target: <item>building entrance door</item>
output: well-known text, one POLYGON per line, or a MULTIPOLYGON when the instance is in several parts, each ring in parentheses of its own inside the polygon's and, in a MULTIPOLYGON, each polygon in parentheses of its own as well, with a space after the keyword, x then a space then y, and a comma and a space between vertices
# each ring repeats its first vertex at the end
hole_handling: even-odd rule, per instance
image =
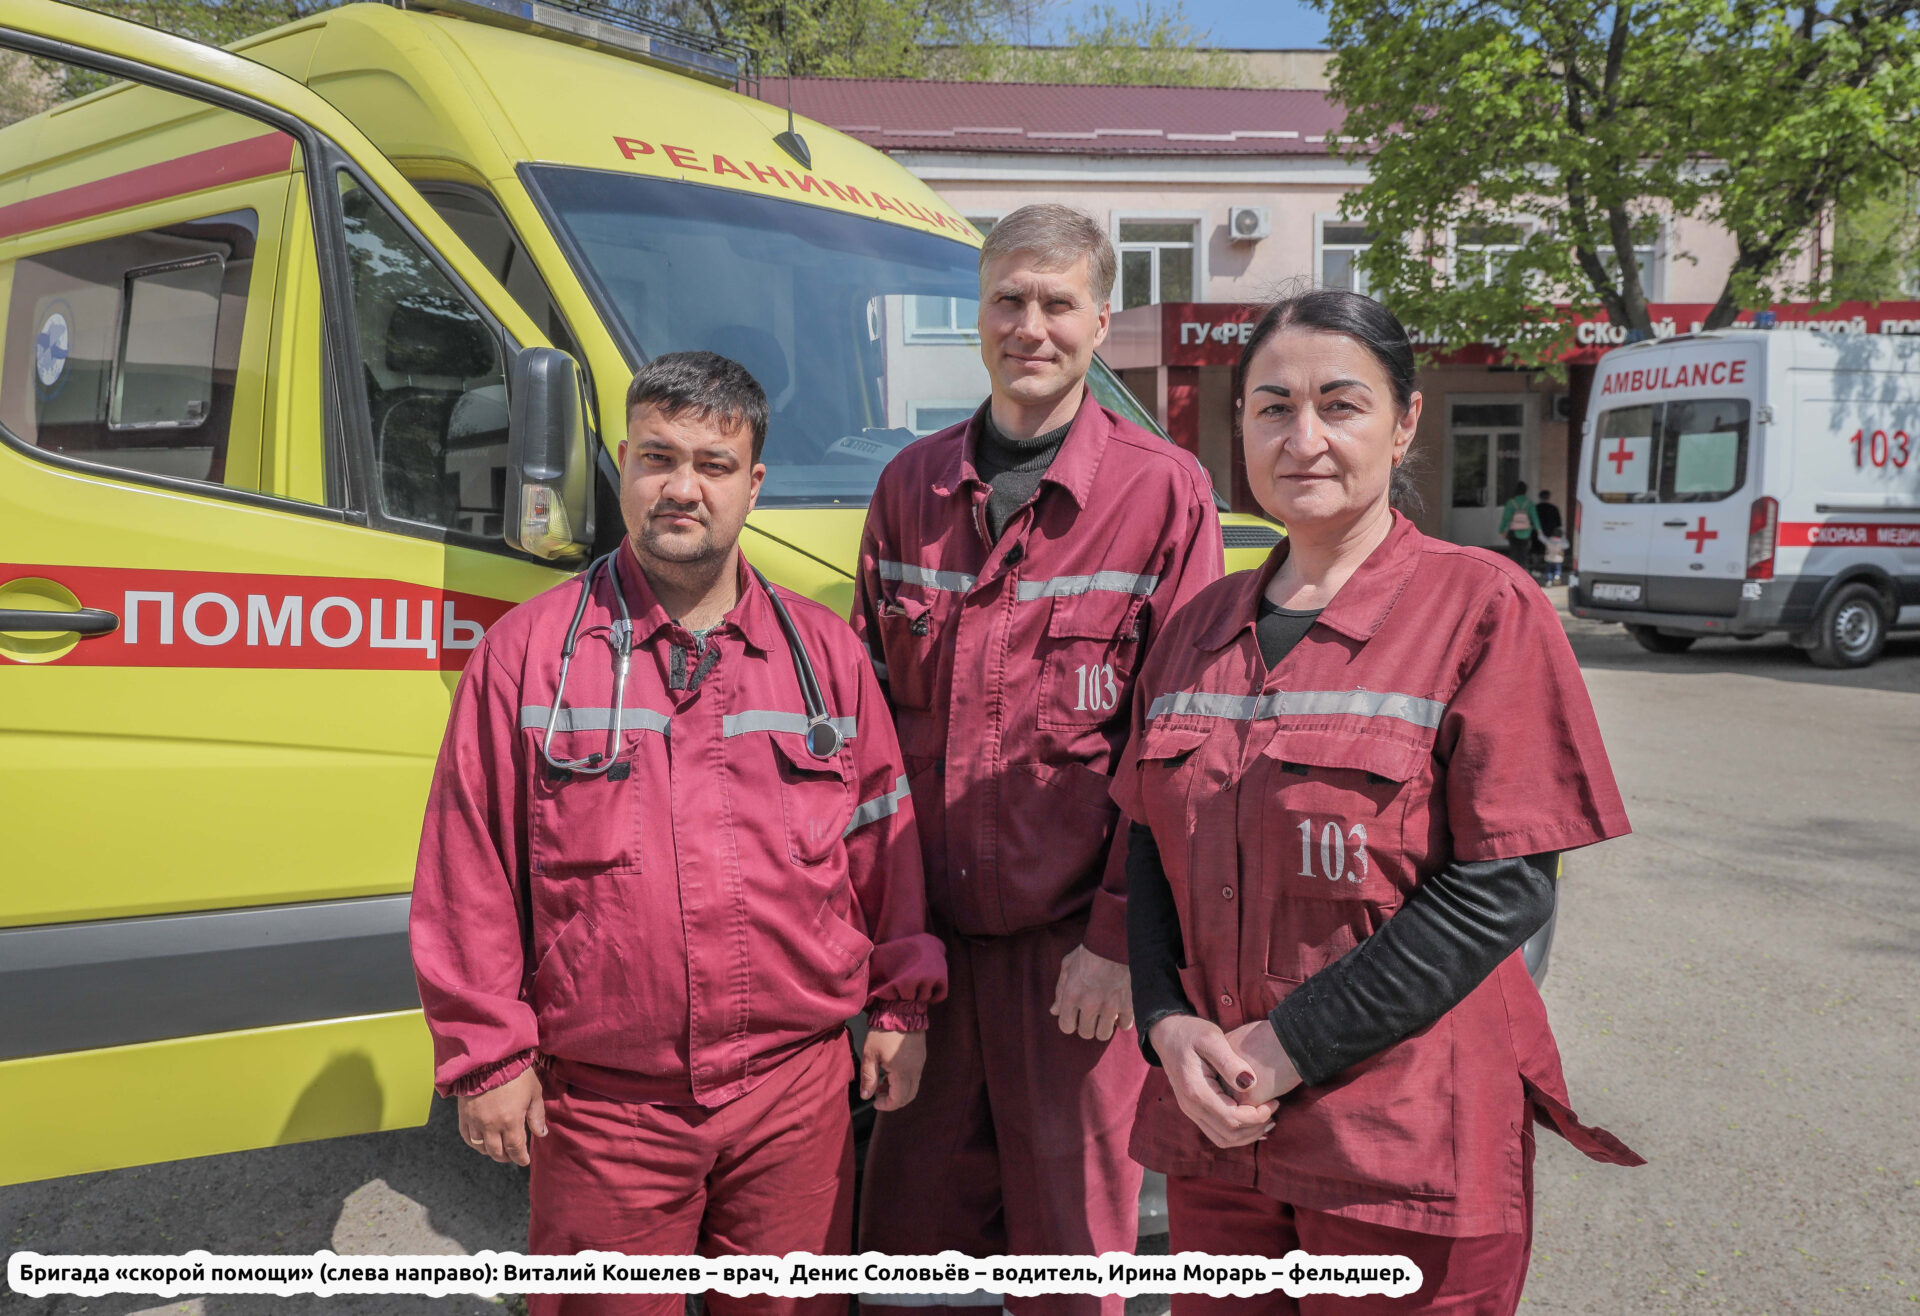
POLYGON ((1504 527, 1499 524, 1500 509, 1524 474, 1527 409, 1524 400, 1452 402, 1449 414, 1447 539, 1455 543, 1502 548, 1505 543, 1504 527))

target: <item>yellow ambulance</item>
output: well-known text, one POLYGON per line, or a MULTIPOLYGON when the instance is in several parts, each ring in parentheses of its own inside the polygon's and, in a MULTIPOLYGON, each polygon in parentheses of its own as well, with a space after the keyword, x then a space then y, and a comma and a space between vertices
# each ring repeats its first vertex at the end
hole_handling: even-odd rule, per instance
MULTIPOLYGON (((407 895, 428 775, 461 664, 494 618, 618 541, 613 460, 630 373, 656 352, 706 346, 746 363, 773 403, 765 491, 744 545, 780 581, 846 611, 864 508, 880 468, 904 443, 966 415, 987 391, 973 325, 978 233, 922 183, 868 147, 738 92, 739 70, 718 43, 521 0, 443 0, 337 9, 220 51, 49 0, 9 0, 0 22, 10 99, 48 91, 61 70, 87 70, 100 89, 0 128, 0 1010, 0 1184, 420 1123, 428 1114, 430 1057, 405 946, 407 895)), ((1252 565, 1277 538, 1263 522, 1227 516, 1230 566, 1252 565)), ((1152 422, 1102 366, 1096 395, 1144 425, 1152 422)))

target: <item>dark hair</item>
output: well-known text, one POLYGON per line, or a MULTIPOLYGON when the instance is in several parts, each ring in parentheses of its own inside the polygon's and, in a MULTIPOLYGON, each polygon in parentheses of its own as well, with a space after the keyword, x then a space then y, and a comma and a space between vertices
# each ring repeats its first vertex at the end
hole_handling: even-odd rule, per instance
POLYGON ((1525 495, 1528 491, 1527 481, 1519 480, 1515 482, 1513 496, 1525 495))
POLYGON ((1539 492, 1537 501, 1546 501, 1551 497, 1550 490, 1543 488, 1539 492))
MULTIPOLYGON (((1416 357, 1405 328, 1387 308, 1369 297, 1341 289, 1317 289, 1282 298, 1269 306, 1246 340, 1233 376, 1237 423, 1242 408, 1248 367, 1256 352, 1280 329, 1294 327, 1345 335, 1356 340, 1370 352, 1386 374, 1397 407, 1403 412, 1411 403, 1416 381, 1416 357)), ((1393 506, 1417 508, 1421 504, 1412 479, 1419 465, 1410 452, 1392 472, 1389 493, 1393 506)))
POLYGON ((752 460, 757 463, 761 458, 769 422, 769 404, 763 387, 742 364, 710 351, 698 350, 665 354, 649 362, 635 376, 626 394, 626 412, 629 422, 640 405, 651 405, 671 420, 691 411, 697 420, 717 420, 726 428, 747 424, 752 434, 752 460))

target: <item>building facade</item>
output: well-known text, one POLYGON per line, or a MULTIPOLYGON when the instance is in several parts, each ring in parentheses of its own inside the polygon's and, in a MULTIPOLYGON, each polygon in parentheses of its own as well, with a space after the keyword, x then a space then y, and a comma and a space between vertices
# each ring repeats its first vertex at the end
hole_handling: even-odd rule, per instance
MULTIPOLYGON (((889 152, 983 229, 1021 204, 1046 200, 1075 205, 1106 225, 1119 257, 1113 336, 1103 354, 1181 444, 1194 451, 1238 510, 1253 510, 1232 433, 1231 370, 1246 331, 1273 297, 1319 285, 1368 291, 1355 260, 1372 236, 1345 213, 1346 197, 1369 179, 1365 160, 1350 162, 1337 153, 1342 114, 1323 89, 1156 88, 796 78, 790 90, 796 110, 889 152)), ((1424 531, 1459 542, 1497 544, 1497 509, 1518 479, 1566 504, 1579 455, 1578 431, 1593 363, 1616 335, 1597 325, 1571 358, 1566 382, 1498 365, 1487 350, 1470 348, 1437 356, 1420 374, 1425 407, 1416 444, 1424 531)), ((1685 333, 1718 295, 1736 250, 1729 233, 1684 216, 1671 221, 1637 256, 1656 318, 1685 333)), ((1503 250, 1489 235, 1459 234, 1449 259, 1491 266, 1503 250)), ((762 97, 785 104, 787 82, 768 79, 762 97)))

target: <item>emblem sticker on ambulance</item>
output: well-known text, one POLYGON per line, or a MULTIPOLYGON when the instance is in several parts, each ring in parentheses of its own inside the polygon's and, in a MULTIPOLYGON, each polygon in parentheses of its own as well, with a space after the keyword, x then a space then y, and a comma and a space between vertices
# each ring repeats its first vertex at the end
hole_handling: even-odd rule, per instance
POLYGON ((70 329, 67 315, 59 308, 48 313, 35 338, 34 357, 37 380, 42 390, 55 391, 64 379, 70 351, 70 329))

